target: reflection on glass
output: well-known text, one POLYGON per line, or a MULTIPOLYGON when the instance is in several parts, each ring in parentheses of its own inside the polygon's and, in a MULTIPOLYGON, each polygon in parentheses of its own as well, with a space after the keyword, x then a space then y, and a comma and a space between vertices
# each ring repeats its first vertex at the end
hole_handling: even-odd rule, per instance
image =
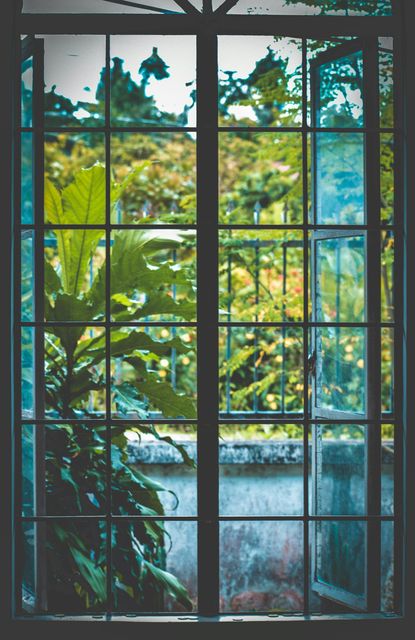
POLYGON ((363 55, 361 50, 348 55, 317 66, 315 81, 316 100, 315 127, 361 127, 364 123, 363 100, 363 55))
POLYGON ((111 37, 111 123, 116 126, 176 126, 180 127, 195 126, 196 116, 196 65, 195 61, 196 49, 194 36, 172 36, 150 35, 133 36, 118 35, 111 37))
POLYGON ((23 515, 96 515, 105 513, 106 492, 105 487, 106 459, 105 426, 88 426, 84 424, 38 424, 22 426, 23 515))
POLYGON ((249 425, 220 425, 219 456, 220 468, 219 487, 220 515, 299 515, 303 511, 303 429, 301 425, 278 425, 253 424, 249 425))
POLYGON ((379 81, 380 115, 380 127, 394 127, 393 88, 393 38, 383 37, 379 39, 379 81))
POLYGON ((390 134, 380 134, 380 176, 381 220, 383 224, 393 224, 394 220, 394 137, 390 134))
POLYGON ((240 0, 227 12, 230 14, 243 14, 314 15, 392 15, 391 0, 371 0, 362 2, 362 0, 315 0, 311 3, 304 0, 240 0))
POLYGON ((221 612, 261 612, 268 613, 275 612, 300 612, 303 607, 303 536, 302 523, 298 522, 220 522, 220 582, 221 612))
POLYGON ((320 408, 364 414, 366 405, 365 383, 366 379, 365 368, 365 356, 366 330, 362 328, 326 327, 316 329, 317 342, 316 393, 316 405, 320 408))
POLYGON ((105 312, 105 239, 101 238, 102 230, 90 229, 76 229, 46 231, 44 243, 45 267, 45 318, 50 321, 89 321, 93 319, 103 320, 105 312))
MULTIPOLYGON (((169 223, 194 224, 196 220, 196 143, 195 134, 182 132, 178 133, 123 133, 113 134, 111 138, 111 160, 115 181, 119 184, 125 181, 117 202, 112 210, 113 221, 117 223, 169 223)), ((113 195, 113 201, 118 195, 116 191, 113 195)))
POLYGON ((23 525, 23 547, 21 551, 24 569, 21 589, 23 610, 27 613, 49 613, 53 614, 97 612, 107 609, 106 560, 106 534, 104 522, 83 522, 66 520, 62 521, 29 523, 23 525))
POLYGON ((394 318, 394 235, 392 231, 381 231, 381 304, 382 302, 381 317, 382 321, 388 322, 392 322, 394 318))
POLYGON ((120 230, 112 234, 111 273, 111 310, 112 318, 117 321, 191 321, 195 319, 196 310, 195 293, 196 289, 195 232, 162 230, 120 230))
POLYGON ((257 412, 266 411, 272 414, 279 413, 303 412, 303 335, 301 329, 287 328, 261 329, 250 327, 230 327, 220 329, 219 347, 220 351, 220 411, 227 414, 231 412, 257 412))
POLYGON ((395 427, 391 424, 381 424, 382 441, 381 462, 381 511, 382 515, 393 515, 394 511, 394 484, 395 462, 395 427))
POLYGON ((188 612, 197 609, 197 524, 193 522, 166 522, 154 520, 128 521, 112 525, 113 593, 115 610, 122 612, 143 612, 150 613, 173 612, 188 612))
POLYGON ((93 327, 75 326, 69 324, 49 326, 44 336, 45 354, 45 396, 46 410, 48 417, 70 418, 102 417, 105 410, 105 335, 102 328, 93 327))
POLYGON ((33 107, 33 56, 22 61, 21 74, 21 127, 32 127, 33 107))
MULTIPOLYGON (((104 134, 100 133, 48 133, 45 137, 44 155, 45 155, 44 165, 45 176, 47 180, 51 181, 56 188, 63 189, 67 187, 82 176, 84 171, 90 170, 96 165, 103 167, 105 160, 105 151, 104 134)), ((63 214, 63 224, 86 224, 94 222, 89 218, 89 211, 83 202, 81 211, 73 211, 71 206, 65 208, 63 214)), ((100 212, 100 216, 93 221, 104 223, 104 212, 100 212)), ((97 179, 99 170, 97 169, 93 172, 95 181, 97 179)), ((45 207, 48 193, 45 189, 45 207)), ((86 191, 91 187, 87 183, 85 187, 86 191)), ((99 179, 104 180, 104 171, 99 179)), ((94 192, 95 200, 99 192, 94 192)))
POLYGON ((34 232, 28 230, 22 232, 21 237, 21 317, 22 321, 33 321, 34 303, 34 266, 33 262, 34 258, 34 232))
POLYGON ((219 132, 219 170, 220 222, 224 224, 301 224, 303 215, 302 192, 302 144, 301 137, 295 133, 259 133, 219 132))
POLYGON ((104 70, 105 60, 105 37, 96 35, 44 35, 44 67, 45 83, 44 106, 46 127, 75 126, 103 126, 105 110, 104 102, 105 90, 104 82, 105 74, 104 70))
POLYGON ((30 132, 21 132, 21 151, 20 155, 21 159, 21 220, 22 224, 33 224, 34 199, 34 186, 33 175, 34 171, 33 150, 33 134, 30 132))
POLYGON ((316 321, 321 322, 359 322, 365 320, 365 265, 366 261, 365 248, 365 239, 363 235, 356 235, 352 236, 342 236, 316 240, 316 321))
POLYGON ((395 603, 395 589, 394 584, 395 578, 394 555, 394 523, 391 521, 383 521, 381 524, 381 585, 381 611, 386 612, 392 612, 396 610, 395 603))
POLYGON ((218 41, 219 51, 219 124, 228 126, 301 126, 301 99, 302 95, 301 66, 302 60, 301 41, 297 39, 272 36, 248 36, 220 36, 218 41))
POLYGON ((143 330, 124 327, 111 330, 112 384, 113 396, 112 400, 113 412, 117 417, 143 418, 154 417, 177 418, 196 418, 195 402, 196 396, 196 334, 194 329, 177 327, 150 327, 143 330))
POLYGON ((314 211, 316 224, 364 224, 365 218, 364 165, 364 138, 362 134, 356 133, 315 133, 314 138, 314 170, 315 174, 314 211))
POLYGON ((230 321, 297 321, 302 319, 303 311, 303 242, 301 232, 291 231, 244 231, 235 230, 220 232, 219 241, 219 299, 221 320, 230 321))
POLYGON ((75 14, 90 13, 129 14, 158 13, 157 9, 165 10, 166 13, 184 13, 174 0, 147 0, 137 1, 137 5, 143 4, 143 7, 138 6, 122 4, 105 0, 23 0, 23 13, 71 13, 75 14))
POLYGON ((34 329, 31 327, 21 327, 21 409, 23 418, 33 418, 35 409, 35 384, 34 361, 34 329))
POLYGON ((394 328, 381 328, 381 374, 382 396, 382 411, 385 412, 390 413, 394 411, 394 333, 394 328))
POLYGON ((121 515, 146 515, 150 505, 156 515, 195 515, 197 511, 196 465, 197 455, 197 433, 195 425, 178 425, 124 424, 112 427, 112 512, 121 515))
POLYGON ((315 570, 315 577, 318 581, 338 588, 347 591, 356 596, 363 596, 365 592, 365 557, 366 523, 358 521, 319 521, 314 524, 315 529, 314 534, 316 545, 315 570))

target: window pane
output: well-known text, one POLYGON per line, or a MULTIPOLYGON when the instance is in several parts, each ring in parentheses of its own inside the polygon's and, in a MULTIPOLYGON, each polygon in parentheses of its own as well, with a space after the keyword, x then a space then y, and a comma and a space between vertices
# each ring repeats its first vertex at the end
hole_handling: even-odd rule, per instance
POLYGON ((155 9, 163 9, 167 12, 184 13, 174 0, 136 0, 137 4, 142 4, 147 6, 148 8, 130 6, 119 4, 114 0, 114 2, 107 2, 103 0, 23 0, 23 13, 81 13, 99 13, 130 14, 157 13, 155 9))
POLYGON ((300 515, 303 511, 303 425, 269 425, 263 424, 233 425, 220 425, 219 455, 220 467, 220 515, 300 515))
POLYGON ((392 413, 394 410, 394 328, 381 328, 381 370, 382 392, 382 411, 388 413, 392 413))
POLYGON ((111 121, 114 126, 124 127, 133 126, 151 127, 168 126, 195 126, 196 116, 195 109, 196 93, 195 36, 172 36, 142 35, 140 36, 111 36, 111 121))
POLYGON ((193 522, 144 521, 128 521, 113 525, 113 547, 112 551, 113 569, 113 591, 116 611, 157 613, 166 612, 188 612, 197 609, 197 524, 193 522))
POLYGON ((105 92, 104 81, 105 49, 105 36, 65 35, 47 35, 42 37, 44 41, 45 107, 45 127, 80 126, 103 126, 105 110, 104 101, 105 92))
POLYGON ((394 319, 394 237, 394 233, 391 231, 383 231, 381 234, 381 278, 382 310, 381 314, 383 322, 392 322, 394 319))
POLYGON ((391 424, 381 424, 382 444, 381 460, 382 464, 381 477, 381 511, 382 515, 393 515, 394 511, 394 484, 395 462, 395 430, 395 426, 391 424))
POLYGON ((316 67, 314 79, 315 84, 312 88, 316 95, 315 127, 360 127, 364 125, 363 95, 363 55, 361 50, 340 58, 337 58, 324 64, 320 64, 316 67))
POLYGON ((226 126, 301 126, 301 93, 302 89, 301 74, 302 53, 301 52, 301 40, 274 36, 248 36, 219 36, 218 42, 219 50, 219 124, 226 126))
POLYGON ((71 423, 55 425, 48 424, 22 425, 23 494, 23 515, 35 516, 50 515, 96 515, 105 513, 106 503, 106 457, 105 426, 92 426, 71 423))
POLYGON ((316 240, 316 321, 321 322, 363 322, 365 318, 365 266, 366 262, 365 239, 364 235, 353 235, 316 240))
POLYGON ((394 164, 395 160, 394 143, 394 137, 390 134, 381 134, 380 139, 380 183, 381 195, 381 220, 383 224, 394 224, 394 193, 395 189, 394 180, 394 164))
POLYGON ((220 411, 226 414, 233 412, 268 412, 272 415, 280 413, 303 412, 303 335, 301 329, 285 328, 262 329, 250 327, 230 327, 220 330, 220 411))
POLYGON ((96 612, 104 611, 107 607, 106 594, 106 572, 105 551, 106 539, 105 522, 58 521, 52 522, 24 523, 21 554, 24 568, 22 588, 22 608, 25 613, 51 613, 60 614, 96 612))
POLYGON ((21 327, 21 409, 23 418, 33 418, 35 409, 35 394, 34 355, 34 329, 31 327, 21 327))
POLYGON ((196 134, 182 132, 178 133, 119 133, 111 136, 111 164, 114 174, 116 185, 113 195, 112 219, 117 223, 169 223, 192 224, 196 223, 196 134))
POLYGON ((382 559, 381 568, 381 610, 385 612, 393 612, 396 610, 395 601, 395 589, 394 585, 395 581, 394 550, 395 545, 394 540, 394 522, 389 521, 385 521, 381 523, 381 555, 382 559))
POLYGON ((313 134, 314 144, 313 158, 315 175, 314 180, 315 189, 314 194, 314 216, 316 224, 365 224, 364 156, 364 135, 357 133, 323 133, 313 134))
POLYGON ((22 61, 21 73, 21 127, 32 127, 33 107, 33 56, 22 61))
POLYGON ((118 417, 143 418, 154 417, 177 418, 187 418, 191 419, 196 417, 196 333, 194 329, 173 327, 151 327, 144 331, 124 327, 111 330, 111 353, 112 357, 113 395, 112 401, 113 415, 118 417))
POLYGON ((21 320, 29 322, 34 319, 33 315, 34 311, 34 232, 27 230, 21 233, 21 320))
POLYGON ((34 200, 34 174, 33 141, 33 133, 29 132, 22 132, 21 135, 21 219, 22 224, 33 224, 34 200))
POLYGON ((393 92, 393 38, 382 37, 378 39, 379 45, 379 80, 380 102, 380 127, 394 127, 394 114, 393 101, 394 97, 393 92))
POLYGON ((303 526, 301 522, 220 522, 220 607, 222 612, 297 612, 303 609, 303 526))
POLYGON ((105 313, 105 240, 100 229, 65 229, 46 232, 44 244, 45 262, 45 319, 49 321, 87 321, 104 319, 105 313))
POLYGON ((348 592, 354 596, 364 596, 365 590, 365 560, 366 538, 366 523, 358 521, 317 521, 312 529, 316 547, 316 554, 314 572, 314 578, 326 585, 330 585, 348 592))
POLYGON ((321 15, 392 15, 391 0, 371 0, 363 2, 359 0, 315 0, 311 3, 303 0, 255 0, 239 0, 233 8, 229 10, 228 14, 256 14, 321 15))
POLYGON ((261 133, 219 132, 219 162, 220 222, 224 224, 301 224, 303 216, 302 183, 302 136, 295 133, 261 133))
POLYGON ((327 327, 316 329, 317 341, 316 392, 316 406, 320 408, 364 414, 366 403, 365 391, 366 379, 365 359, 366 329, 360 328, 327 327))
POLYGON ((303 246, 302 233, 293 231, 244 231, 235 230, 219 232, 219 257, 220 261, 219 282, 220 319, 228 321, 301 321, 303 314, 303 246))
POLYGON ((45 390, 46 412, 48 417, 71 418, 87 418, 102 417, 105 411, 105 334, 103 328, 95 327, 74 326, 69 324, 65 326, 49 326, 44 336, 45 352, 45 390))
POLYGON ((196 463, 197 455, 197 431, 194 425, 130 425, 112 426, 112 512, 121 515, 145 515, 150 513, 149 509, 153 510, 155 515, 196 515, 197 511, 196 463))

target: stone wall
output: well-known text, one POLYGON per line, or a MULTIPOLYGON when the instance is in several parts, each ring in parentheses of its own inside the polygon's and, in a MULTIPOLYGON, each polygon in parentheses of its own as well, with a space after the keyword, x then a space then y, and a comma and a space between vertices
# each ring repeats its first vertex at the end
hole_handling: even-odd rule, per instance
MULTIPOLYGON (((295 521, 221 521, 220 526, 221 607, 223 611, 300 611, 303 604, 303 545, 302 522, 295 521)), ((303 450, 302 441, 233 441, 220 443, 220 515, 256 516, 261 515, 301 515, 303 510, 303 450)), ((169 491, 159 493, 167 515, 196 515, 197 509, 196 471, 185 467, 177 450, 165 443, 141 440, 129 444, 129 461, 169 491)), ((328 513, 361 514, 364 507, 364 446, 360 440, 343 442, 334 440, 325 449, 322 468, 320 498, 322 507, 328 513), (339 504, 339 511, 329 511, 339 504)), ((167 557, 167 568, 184 582, 196 605, 197 591, 197 527, 195 522, 169 522, 166 527, 171 539, 171 547, 167 557)), ((382 560, 383 606, 386 610, 391 608, 391 556, 393 529, 390 522, 382 526, 382 560)), ((382 512, 389 515, 393 510, 393 452, 391 444, 385 444, 382 453, 382 512)), ((347 523, 347 549, 361 548, 364 538, 356 523, 347 523)), ((196 444, 189 442, 184 444, 190 456, 196 461, 196 444)), ((320 598, 311 590, 311 603, 317 611, 321 607, 320 598)), ((351 567, 344 542, 341 542, 346 563, 351 567)), ((310 458, 310 488, 312 483, 310 458)), ((347 566, 344 570, 347 579, 347 566)))

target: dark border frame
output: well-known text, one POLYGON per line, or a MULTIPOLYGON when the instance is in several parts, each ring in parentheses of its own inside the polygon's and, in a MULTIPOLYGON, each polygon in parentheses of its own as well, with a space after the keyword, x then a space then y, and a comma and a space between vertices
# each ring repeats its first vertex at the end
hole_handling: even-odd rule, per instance
MULTIPOLYGON (((82 31, 92 34, 102 32, 103 24, 110 24, 110 31, 121 33, 133 33, 139 29, 141 33, 194 33, 200 34, 200 53, 205 75, 217 72, 207 60, 214 53, 213 34, 281 33, 311 37, 330 34, 347 35, 394 35, 403 45, 402 57, 396 63, 398 84, 403 88, 404 133, 402 147, 404 190, 402 203, 404 214, 404 239, 402 257, 406 273, 403 295, 404 324, 402 385, 405 393, 402 407, 404 444, 403 452, 404 478, 400 501, 404 507, 404 538, 407 542, 403 563, 403 615, 392 618, 376 615, 321 616, 311 620, 313 628, 322 636, 349 625, 347 631, 369 624, 374 633, 388 625, 387 630, 390 634, 397 625, 414 622, 410 597, 415 591, 414 571, 415 551, 411 542, 414 538, 415 473, 412 456, 415 452, 415 436, 413 427, 415 411, 409 400, 415 379, 415 334, 415 312, 410 274, 415 271, 415 253, 411 248, 415 239, 415 183, 412 176, 415 163, 415 129, 410 107, 415 103, 415 88, 406 62, 415 56, 415 47, 411 28, 414 6, 410 0, 402 0, 396 4, 400 14, 390 18, 293 16, 216 16, 212 15, 148 16, 82 16, 82 31)), ((52 624, 43 624, 48 618, 12 621, 11 608, 12 543, 13 533, 11 522, 12 493, 11 488, 11 464, 13 447, 10 429, 13 408, 12 367, 11 348, 13 335, 11 322, 12 302, 10 291, 12 253, 13 161, 12 129, 14 108, 13 84, 14 64, 20 59, 15 50, 14 33, 40 33, 50 31, 61 33, 79 32, 79 23, 74 15, 17 16, 19 1, 3 0, 0 46, 6 100, 0 100, 1 146, 4 161, 0 175, 0 192, 3 201, 1 223, 2 227, 0 260, 2 313, 0 338, 3 366, 1 370, 3 425, 0 434, 3 460, 0 468, 1 504, 3 518, 1 554, 1 620, 13 624, 13 632, 30 633, 34 625, 44 633, 44 637, 65 633, 68 627, 77 634, 86 628, 88 618, 79 618, 75 627, 68 618, 52 624)), ((263 621, 288 622, 290 617, 296 621, 295 630, 308 626, 304 617, 281 616, 275 619, 265 616, 231 616, 210 618, 187 616, 188 620, 206 622, 235 620, 256 623, 263 621)), ((142 623, 184 621, 182 616, 137 617, 142 623)), ((216 305, 209 306, 216 296, 214 291, 207 302, 205 297, 203 310, 211 314, 216 305)), ((115 617, 114 622, 120 620, 117 629, 135 630, 124 619, 115 617)), ((104 637, 115 632, 101 624, 99 633, 104 637)), ((209 145, 209 130, 212 123, 206 122, 205 142, 209 145)), ((217 437, 213 435, 208 446, 217 446, 217 437)), ((206 104, 216 96, 205 95, 206 104)), ((206 525, 212 526, 210 519, 206 512, 206 525)), ((206 209, 213 192, 207 194, 206 209)), ((199 100, 203 106, 200 94, 204 87, 199 87, 199 100)))

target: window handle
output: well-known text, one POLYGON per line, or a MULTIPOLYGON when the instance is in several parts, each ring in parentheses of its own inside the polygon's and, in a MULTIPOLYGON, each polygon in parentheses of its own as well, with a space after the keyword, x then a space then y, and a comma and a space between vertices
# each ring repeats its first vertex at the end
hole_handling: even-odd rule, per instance
POLYGON ((310 355, 309 353, 307 364, 308 362, 308 374, 314 377, 315 377, 316 373, 316 359, 317 359, 316 355, 316 351, 314 350, 310 355))

